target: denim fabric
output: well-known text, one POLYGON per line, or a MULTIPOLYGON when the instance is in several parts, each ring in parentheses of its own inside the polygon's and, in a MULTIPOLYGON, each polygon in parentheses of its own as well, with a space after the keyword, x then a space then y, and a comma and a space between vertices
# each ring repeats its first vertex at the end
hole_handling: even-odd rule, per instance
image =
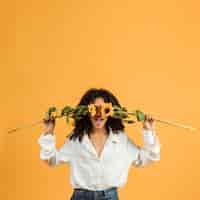
POLYGON ((105 190, 97 191, 86 190, 82 189, 78 190, 74 190, 70 200, 119 200, 117 188, 115 187, 111 188, 105 190))

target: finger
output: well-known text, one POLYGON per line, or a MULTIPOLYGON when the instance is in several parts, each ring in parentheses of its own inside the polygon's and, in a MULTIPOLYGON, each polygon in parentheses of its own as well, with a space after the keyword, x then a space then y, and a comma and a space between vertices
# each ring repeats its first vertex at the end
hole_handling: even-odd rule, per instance
POLYGON ((146 114, 146 120, 148 120, 149 122, 150 116, 149 114, 148 114, 146 114))
POLYGON ((45 125, 49 123, 49 120, 45 119, 43 119, 43 122, 45 125))
POLYGON ((152 116, 148 114, 147 116, 147 120, 151 122, 154 120, 152 116))
POLYGON ((50 120, 51 122, 55 122, 55 118, 53 116, 50 120))
POLYGON ((151 115, 149 118, 149 121, 153 122, 153 119, 151 115))
POLYGON ((49 120, 43 119, 43 121, 44 125, 49 126, 47 125, 51 124, 55 125, 55 119, 47 119, 49 120))

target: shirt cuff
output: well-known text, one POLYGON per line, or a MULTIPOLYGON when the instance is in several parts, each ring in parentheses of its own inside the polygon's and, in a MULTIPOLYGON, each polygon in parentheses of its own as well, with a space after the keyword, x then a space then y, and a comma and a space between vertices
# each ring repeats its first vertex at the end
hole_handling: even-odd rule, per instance
POLYGON ((46 144, 50 144, 55 143, 56 137, 55 139, 55 134, 51 135, 53 134, 46 134, 45 136, 45 133, 42 133, 38 139, 38 143, 40 144, 44 144, 42 143, 46 144))
POLYGON ((152 130, 148 129, 148 130, 143 128, 142 131, 143 135, 144 145, 151 145, 155 144, 156 135, 156 131, 154 130, 152 130))
POLYGON ((40 145, 40 158, 43 159, 48 159, 55 155, 56 150, 55 141, 55 135, 47 134, 43 133, 43 135, 42 133, 38 140, 38 144, 40 145))

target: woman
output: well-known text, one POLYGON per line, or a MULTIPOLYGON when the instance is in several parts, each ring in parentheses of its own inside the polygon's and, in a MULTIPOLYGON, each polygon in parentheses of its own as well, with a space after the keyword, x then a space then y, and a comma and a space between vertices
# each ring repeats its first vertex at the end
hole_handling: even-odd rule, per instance
POLYGON ((78 105, 87 105, 93 102, 96 108, 96 113, 94 116, 89 114, 78 121, 75 121, 75 126, 71 133, 66 139, 63 146, 58 150, 56 150, 54 129, 55 127, 55 119, 48 121, 44 121, 44 131, 39 138, 38 142, 40 145, 40 159, 48 163, 49 166, 56 166, 62 163, 68 163, 70 167, 70 178, 71 184, 74 190, 70 200, 119 200, 117 187, 122 187, 127 181, 128 171, 130 166, 141 167, 160 160, 160 143, 155 131, 154 119, 149 115, 145 115, 142 131, 144 144, 141 148, 133 142, 128 136, 124 130, 124 126, 121 119, 113 118, 110 116, 103 118, 100 111, 102 106, 105 102, 108 102, 121 107, 116 97, 109 91, 105 89, 90 88, 82 97, 78 105))

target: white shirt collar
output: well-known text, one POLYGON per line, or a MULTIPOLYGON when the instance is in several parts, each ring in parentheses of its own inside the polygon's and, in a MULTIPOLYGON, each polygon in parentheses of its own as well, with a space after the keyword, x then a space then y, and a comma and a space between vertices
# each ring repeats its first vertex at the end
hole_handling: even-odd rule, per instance
MULTIPOLYGON (((108 142, 118 143, 120 140, 118 136, 118 134, 113 133, 112 129, 109 125, 109 131, 108 142)), ((89 139, 88 134, 87 135, 86 131, 84 131, 83 139, 83 143, 84 142, 89 139)))
MULTIPOLYGON (((94 154, 96 157, 97 155, 96 151, 92 143, 89 138, 88 134, 87 134, 85 130, 84 133, 81 144, 82 145, 90 152, 94 154)), ((105 151, 105 146, 108 146, 106 145, 111 146, 108 144, 117 144, 120 140, 118 136, 118 134, 114 134, 111 127, 109 127, 109 134, 105 144, 104 147, 103 151, 105 151)), ((100 159, 102 159, 103 153, 102 151, 100 159)))

